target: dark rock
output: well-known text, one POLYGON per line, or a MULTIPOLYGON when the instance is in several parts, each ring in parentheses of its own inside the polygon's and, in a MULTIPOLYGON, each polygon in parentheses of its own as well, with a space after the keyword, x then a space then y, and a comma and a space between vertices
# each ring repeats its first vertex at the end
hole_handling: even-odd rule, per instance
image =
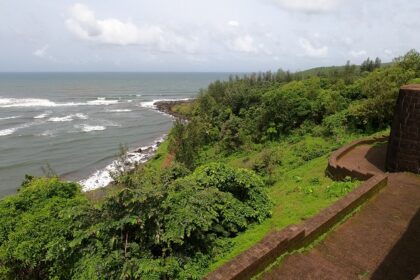
POLYGON ((183 115, 173 111, 172 108, 175 105, 187 103, 190 103, 194 101, 193 99, 189 99, 189 100, 168 101, 159 101, 155 103, 154 104, 158 110, 162 112, 170 115, 174 117, 179 119, 184 120, 186 119, 186 116, 183 115))

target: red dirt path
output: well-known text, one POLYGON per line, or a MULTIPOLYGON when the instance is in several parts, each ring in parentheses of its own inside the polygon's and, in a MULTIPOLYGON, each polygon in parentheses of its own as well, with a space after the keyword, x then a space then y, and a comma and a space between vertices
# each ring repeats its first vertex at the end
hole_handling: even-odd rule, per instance
MULTIPOLYGON (((269 272, 263 274, 261 278, 266 279, 364 279, 386 280, 413 279, 420 273, 420 176, 407 173, 394 173, 389 175, 389 182, 387 186, 361 209, 361 210, 330 234, 319 244, 313 249, 305 253, 296 253, 285 258, 281 264, 272 268, 269 272)), ((376 146, 360 145, 340 159, 341 163, 347 166, 368 169, 377 173, 382 173, 386 150, 386 146, 376 146)))

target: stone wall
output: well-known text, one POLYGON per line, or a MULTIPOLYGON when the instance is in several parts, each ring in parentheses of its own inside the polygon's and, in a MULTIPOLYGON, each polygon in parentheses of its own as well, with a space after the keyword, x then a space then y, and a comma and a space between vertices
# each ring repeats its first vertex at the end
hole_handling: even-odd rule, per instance
POLYGON ((389 140, 386 167, 388 171, 392 172, 407 171, 420 174, 420 84, 414 84, 401 87, 395 110, 393 123, 389 140))
POLYGON ((378 142, 382 142, 387 140, 389 136, 380 136, 371 139, 367 139, 357 140, 349 144, 344 146, 337 150, 332 153, 329 159, 327 168, 325 172, 327 176, 335 180, 342 180, 348 177, 354 178, 360 180, 367 180, 377 174, 375 174, 365 170, 350 169, 350 167, 341 165, 339 160, 345 155, 355 148, 357 146, 367 144, 372 144, 378 142))

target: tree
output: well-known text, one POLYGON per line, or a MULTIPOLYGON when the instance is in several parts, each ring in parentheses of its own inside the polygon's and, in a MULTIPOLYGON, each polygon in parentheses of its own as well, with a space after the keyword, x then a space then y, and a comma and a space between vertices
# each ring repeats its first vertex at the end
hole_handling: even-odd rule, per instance
POLYGON ((420 53, 414 49, 412 49, 403 56, 396 58, 394 61, 397 65, 405 70, 411 70, 415 71, 415 75, 418 79, 420 76, 420 53))
POLYGON ((56 178, 34 178, 26 182, 17 194, 6 198, 0 201, 0 279, 67 279, 74 262, 79 256, 70 246, 71 242, 74 237, 74 230, 80 227, 82 222, 76 217, 84 210, 89 207, 86 197, 81 194, 80 186, 75 183, 62 182, 56 178))

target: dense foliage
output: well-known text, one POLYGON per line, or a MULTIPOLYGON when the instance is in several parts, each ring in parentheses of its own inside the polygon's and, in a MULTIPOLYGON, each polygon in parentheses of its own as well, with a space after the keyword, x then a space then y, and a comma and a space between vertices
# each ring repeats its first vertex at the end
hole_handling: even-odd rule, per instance
POLYGON ((27 182, 17 195, 5 199, 0 202, 0 274, 3 278, 36 279, 124 279, 143 278, 147 279, 198 278, 210 257, 217 253, 225 238, 231 237, 244 230, 252 223, 261 221, 270 215, 270 205, 261 179, 251 171, 232 168, 222 164, 215 163, 200 167, 192 174, 182 166, 176 164, 160 172, 149 169, 140 169, 126 178, 124 188, 108 198, 98 207, 93 207, 81 193, 77 184, 61 182, 56 178, 31 179, 27 182))
POLYGON ((374 132, 386 128, 390 124, 399 87, 420 76, 420 54, 413 50, 402 57, 395 59, 393 63, 382 67, 379 58, 374 62, 368 59, 362 67, 353 66, 348 63, 342 68, 323 69, 310 75, 300 73, 292 74, 281 71, 274 74, 270 72, 247 76, 241 79, 236 77, 224 82, 217 81, 209 85, 208 90, 202 91, 196 102, 190 122, 176 124, 171 133, 172 152, 176 155, 176 159, 192 168, 198 164, 194 161, 201 150, 210 144, 216 145, 221 153, 229 154, 241 150, 246 149, 255 144, 264 143, 283 139, 298 129, 305 129, 321 136, 333 136, 345 132, 374 132))
MULTIPOLYGON (((115 185, 106 197, 98 201, 89 200, 75 183, 61 181, 57 178, 39 178, 27 177, 18 193, 0 200, 0 279, 200 279, 213 261, 230 250, 231 239, 269 218, 273 208, 267 192, 268 187, 283 180, 291 185, 287 193, 303 193, 308 200, 321 196, 323 178, 315 175, 302 185, 294 186, 302 181, 301 177, 287 172, 322 156, 338 146, 330 144, 351 133, 370 134, 389 126, 398 89, 401 85, 420 77, 420 54, 414 50, 390 64, 382 65, 380 60, 366 60, 361 67, 348 63, 342 67, 322 68, 296 73, 282 71, 248 75, 244 77, 232 77, 227 81, 216 81, 201 93, 190 109, 182 108, 189 117, 189 121, 177 121, 169 134, 168 162, 157 167, 152 165, 140 166, 133 171, 116 177, 115 185), (246 168, 233 167, 225 162, 228 157, 241 152, 245 154, 238 165, 246 168)), ((329 184, 322 196, 333 199, 343 196, 355 186, 355 182, 348 181, 329 184)), ((274 211, 281 211, 282 207, 277 205, 274 211)))

